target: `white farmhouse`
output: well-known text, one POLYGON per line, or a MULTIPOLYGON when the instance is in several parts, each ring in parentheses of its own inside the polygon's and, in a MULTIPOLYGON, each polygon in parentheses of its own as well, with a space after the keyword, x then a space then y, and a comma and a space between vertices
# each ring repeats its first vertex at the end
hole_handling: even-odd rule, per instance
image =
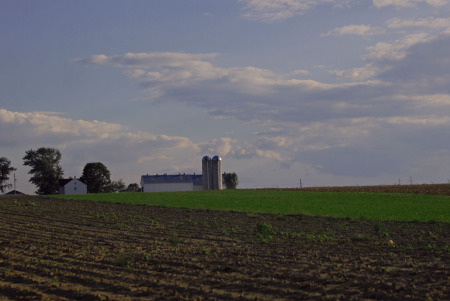
POLYGON ((77 179, 61 179, 59 180, 58 181, 58 193, 67 195, 74 194, 87 194, 87 185, 79 180, 77 179))

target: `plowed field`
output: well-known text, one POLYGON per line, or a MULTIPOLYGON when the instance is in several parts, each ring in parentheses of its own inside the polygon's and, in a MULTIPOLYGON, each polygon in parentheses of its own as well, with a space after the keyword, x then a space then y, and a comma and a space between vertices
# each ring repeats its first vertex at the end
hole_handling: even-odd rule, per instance
POLYGON ((25 196, 23 197, 0 197, 0 300, 185 300, 303 300, 368 300, 450 300, 450 278, 449 263, 450 224, 429 222, 382 222, 362 220, 314 217, 302 215, 278 215, 182 209, 108 203, 47 199, 25 196))

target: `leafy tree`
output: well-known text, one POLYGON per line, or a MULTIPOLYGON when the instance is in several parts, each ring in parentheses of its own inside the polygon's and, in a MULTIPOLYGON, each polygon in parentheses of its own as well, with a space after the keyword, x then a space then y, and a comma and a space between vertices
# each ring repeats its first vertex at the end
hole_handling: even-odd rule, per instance
POLYGON ((28 173, 33 175, 29 181, 38 187, 37 194, 56 194, 58 191, 58 180, 62 178, 64 172, 60 166, 61 154, 59 150, 55 148, 42 147, 36 150, 31 149, 27 151, 23 159, 24 161, 24 165, 32 167, 28 173))
POLYGON ((0 160, 0 192, 5 192, 5 189, 11 189, 12 184, 8 184, 9 176, 10 173, 16 170, 16 168, 9 166, 11 165, 11 161, 7 158, 5 157, 1 157, 0 160))
POLYGON ((113 181, 105 188, 106 192, 121 192, 125 191, 126 187, 126 186, 122 179, 118 180, 120 181, 113 181))
POLYGON ((141 190, 139 186, 139 184, 135 183, 131 184, 129 184, 127 188, 126 187, 125 192, 141 192, 141 190))
POLYGON ((110 172, 104 164, 100 162, 92 162, 86 164, 83 170, 82 177, 81 175, 80 181, 84 182, 87 186, 87 193, 97 193, 108 192, 108 187, 111 183, 110 176, 110 172))
POLYGON ((224 178, 226 187, 228 189, 236 189, 239 183, 237 174, 233 172, 231 173, 227 173, 224 178))

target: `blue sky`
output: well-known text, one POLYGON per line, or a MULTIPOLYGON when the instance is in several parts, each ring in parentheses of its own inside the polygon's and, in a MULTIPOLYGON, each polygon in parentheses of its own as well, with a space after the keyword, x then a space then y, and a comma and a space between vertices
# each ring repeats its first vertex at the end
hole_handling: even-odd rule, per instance
POLYGON ((270 0, 59 1, 0 1, 0 156, 8 157, 17 169, 18 189, 30 193, 34 191, 22 159, 26 150, 44 146, 60 148, 65 176, 80 176, 85 163, 101 161, 111 170, 113 180, 123 179, 127 183, 139 183, 141 174, 201 172, 201 158, 205 155, 221 155, 224 171, 238 173, 241 187, 297 187, 301 178, 304 186, 354 185, 379 184, 445 182, 449 181, 450 145, 450 0, 379 0, 367 1, 345 0, 270 0))

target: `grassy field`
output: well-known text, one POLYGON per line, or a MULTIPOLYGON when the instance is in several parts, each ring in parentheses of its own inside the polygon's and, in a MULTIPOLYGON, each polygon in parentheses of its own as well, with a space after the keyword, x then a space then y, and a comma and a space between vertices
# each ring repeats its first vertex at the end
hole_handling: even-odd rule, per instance
POLYGON ((203 209, 237 211, 282 214, 295 214, 300 213, 319 216, 326 216, 356 218, 362 218, 372 220, 419 221, 429 221, 450 222, 450 197, 442 195, 410 194, 402 193, 333 192, 274 190, 234 190, 212 191, 180 192, 134 193, 93 194, 83 195, 63 195, 51 196, 58 198, 86 200, 101 202, 112 202, 188 208, 193 209, 203 209))

